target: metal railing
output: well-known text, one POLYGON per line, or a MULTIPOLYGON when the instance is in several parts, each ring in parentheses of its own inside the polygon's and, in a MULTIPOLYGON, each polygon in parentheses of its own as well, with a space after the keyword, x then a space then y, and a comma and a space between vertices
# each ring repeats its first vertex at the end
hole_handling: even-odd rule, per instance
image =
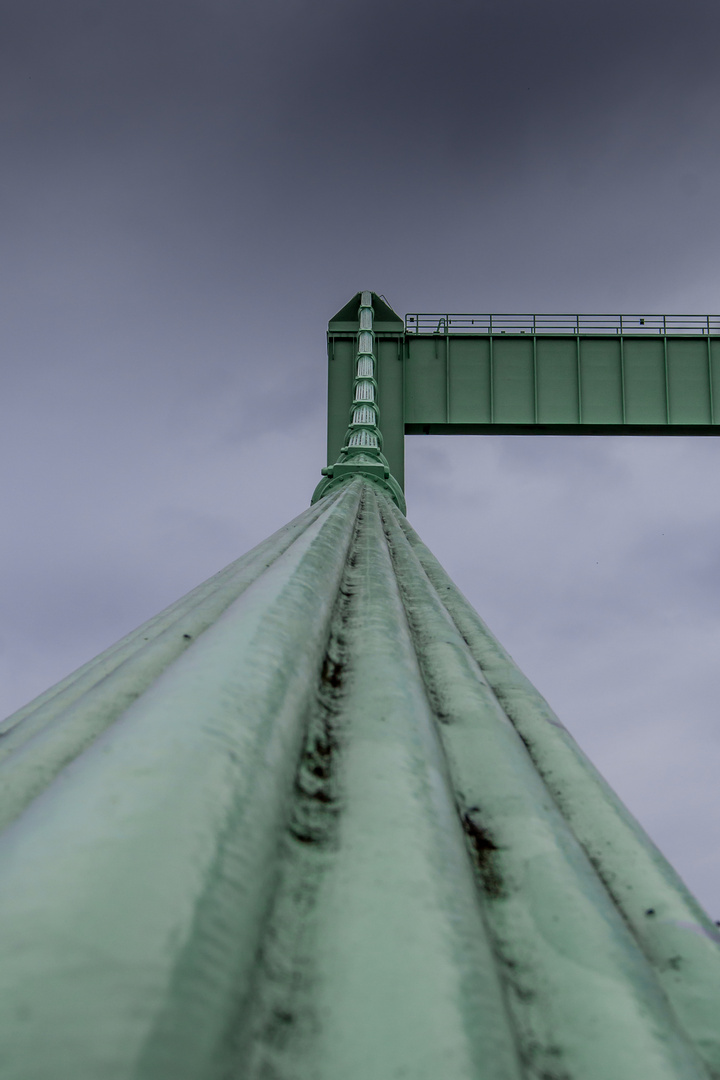
POLYGON ((472 314, 412 313, 405 316, 405 332, 411 334, 591 334, 618 334, 703 335, 720 334, 720 315, 601 314, 472 314))

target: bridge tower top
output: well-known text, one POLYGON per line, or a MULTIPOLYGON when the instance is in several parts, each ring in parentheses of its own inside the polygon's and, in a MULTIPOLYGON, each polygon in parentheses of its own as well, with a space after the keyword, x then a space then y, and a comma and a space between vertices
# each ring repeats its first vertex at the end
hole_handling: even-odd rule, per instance
MULTIPOLYGON (((391 476, 404 488, 405 435, 438 434, 639 435, 718 435, 720 429, 720 315, 459 314, 441 313, 397 315, 385 300, 373 293, 375 372, 384 453, 391 476)), ((339 461, 347 428, 357 356, 355 346, 359 330, 360 292, 330 320, 328 328, 328 470, 339 461)))

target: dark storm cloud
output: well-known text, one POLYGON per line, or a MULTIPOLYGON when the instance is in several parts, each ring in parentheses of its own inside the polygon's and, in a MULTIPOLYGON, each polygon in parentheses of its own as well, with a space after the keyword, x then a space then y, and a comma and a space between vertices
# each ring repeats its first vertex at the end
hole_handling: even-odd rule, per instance
MULTIPOLYGON (((719 21, 715 5, 623 3, 411 3, 200 3, 107 5, 95 3, 6 5, 2 28, 5 117, 20 146, 33 156, 33 139, 43 134, 43 154, 62 157, 86 144, 93 155, 115 144, 139 151, 146 136, 165 147, 170 142, 187 165, 207 173, 235 161, 233 180, 259 181, 271 195, 327 191, 327 178, 347 184, 352 193, 411 178, 412 169, 434 176, 457 166, 473 169, 472 181, 481 186, 499 182, 510 162, 531 171, 560 149, 579 165, 578 184, 585 182, 578 160, 584 151, 631 125, 631 137, 623 147, 630 160, 642 153, 658 159, 692 139, 713 108, 707 90, 715 86, 714 43, 719 21)), ((691 159, 684 164, 687 190, 698 184, 691 159)))
MULTIPOLYGON (((309 132, 326 126, 323 139, 351 144, 359 133, 395 138, 405 150, 437 121, 468 144, 488 130, 502 131, 507 120, 535 119, 550 107, 553 121, 625 102, 627 94, 652 91, 681 109, 684 98, 713 78, 714 34, 719 26, 716 5, 699 2, 682 4, 533 2, 484 3, 449 0, 441 6, 431 2, 359 3, 203 3, 138 3, 111 5, 89 2, 5 4, 3 19, 4 79, 25 88, 24 100, 39 121, 76 127, 97 122, 110 135, 112 118, 140 123, 179 113, 190 122, 204 110, 238 117, 251 104, 260 119, 277 110, 277 123, 290 131, 297 125, 309 132), (484 112, 488 127, 467 130, 464 123, 484 112)), ((582 140, 582 129, 571 133, 582 140)))
POLYGON ((335 17, 316 20, 317 34, 294 53, 289 65, 300 91, 293 113, 297 120, 327 130, 348 147, 359 134, 393 144, 404 154, 449 151, 460 157, 481 158, 491 164, 497 154, 511 153, 525 140, 537 152, 546 138, 558 138, 569 148, 590 142, 598 135, 592 125, 636 96, 645 106, 648 120, 657 118, 659 109, 670 108, 665 120, 674 125, 693 94, 712 80, 713 35, 718 27, 717 11, 710 5, 585 3, 408 3, 338 6, 335 17), (306 110, 308 87, 313 110, 306 110))
MULTIPOLYGON (((190 293, 206 305, 258 312, 245 289, 270 288, 291 319, 301 317, 296 261, 286 257, 287 246, 331 286, 338 268, 321 254, 328 246, 349 249, 355 271, 402 278, 408 258, 419 266, 416 292, 390 296, 398 306, 465 305, 482 289, 490 306, 505 307, 506 279, 516 294, 524 260, 538 303, 556 305, 543 264, 548 245, 564 250, 558 291, 565 297, 578 278, 605 277, 603 305, 617 306, 623 298, 606 280, 614 262, 637 268, 639 255, 655 259, 663 289, 715 252, 707 217, 712 211, 718 123, 713 48, 719 16, 710 4, 517 3, 283 3, 144 4, 44 3, 6 5, 1 36, 7 228, 18 266, 33 258, 26 241, 30 214, 35 240, 44 228, 44 266, 83 261, 83 249, 99 247, 96 279, 134 302, 130 316, 140 322, 149 303, 181 319, 190 293), (467 297, 437 287, 437 269, 451 260, 465 275, 467 297)), ((358 285, 355 279, 337 288, 337 305, 358 285)))

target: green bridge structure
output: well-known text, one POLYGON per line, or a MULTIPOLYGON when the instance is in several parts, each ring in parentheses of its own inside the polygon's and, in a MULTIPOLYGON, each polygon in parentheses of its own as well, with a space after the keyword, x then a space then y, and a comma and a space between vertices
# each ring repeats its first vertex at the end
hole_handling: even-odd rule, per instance
POLYGON ((381 297, 362 291, 329 324, 329 458, 308 510, 257 547, 0 724, 0 1075, 3 1080, 704 1080, 720 1077, 720 932, 406 521, 403 488, 403 435, 427 432, 718 433, 720 318, 397 315, 381 297))

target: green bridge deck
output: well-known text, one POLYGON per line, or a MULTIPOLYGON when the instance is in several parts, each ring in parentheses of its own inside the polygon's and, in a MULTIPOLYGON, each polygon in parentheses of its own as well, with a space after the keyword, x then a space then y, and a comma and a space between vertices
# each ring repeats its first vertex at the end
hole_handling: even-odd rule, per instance
MULTIPOLYGON (((379 403, 385 452, 392 474, 403 487, 405 434, 638 434, 717 435, 720 431, 720 316, 617 315, 408 315, 404 321, 374 294, 379 403)), ((336 460, 345 435, 354 371, 358 297, 354 299, 329 322, 328 465, 336 460)))

